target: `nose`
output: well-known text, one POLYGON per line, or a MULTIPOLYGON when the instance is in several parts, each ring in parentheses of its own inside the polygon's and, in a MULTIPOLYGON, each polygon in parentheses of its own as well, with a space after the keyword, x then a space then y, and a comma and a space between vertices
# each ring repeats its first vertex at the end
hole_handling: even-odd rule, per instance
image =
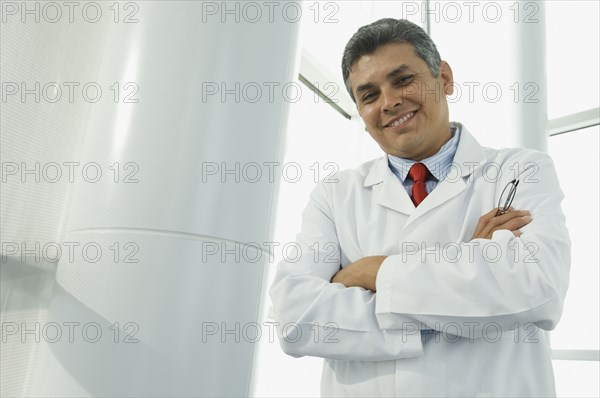
POLYGON ((384 112, 392 112, 403 103, 403 99, 400 90, 395 89, 391 88, 383 89, 381 93, 382 101, 382 106, 381 110, 384 112))

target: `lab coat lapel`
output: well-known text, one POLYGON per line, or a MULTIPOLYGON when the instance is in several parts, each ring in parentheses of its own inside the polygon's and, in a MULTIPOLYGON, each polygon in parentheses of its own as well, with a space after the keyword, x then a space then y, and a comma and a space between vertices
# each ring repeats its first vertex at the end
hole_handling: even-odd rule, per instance
POLYGON ((375 188, 379 188, 376 196, 377 203, 403 214, 410 215, 415 212, 415 207, 406 190, 398 178, 391 171, 386 175, 382 184, 375 188))
POLYGON ((482 147, 468 131, 461 125, 461 137, 453 160, 452 167, 450 171, 444 180, 438 183, 436 187, 415 210, 410 218, 406 222, 405 227, 415 220, 431 210, 444 204, 456 196, 462 193, 470 182, 470 176, 475 170, 483 165, 486 159, 485 153, 482 147))
POLYGON ((375 161, 364 183, 364 187, 372 186, 375 203, 395 211, 406 215, 410 215, 415 211, 415 207, 405 189, 400 181, 393 173, 389 167, 387 155, 375 161))
POLYGON ((461 138, 453 162, 453 168, 447 178, 440 182, 436 187, 419 206, 415 207, 402 184, 389 168, 387 156, 376 160, 365 180, 364 186, 373 186, 373 191, 375 203, 395 211, 409 216, 404 227, 434 208, 442 205, 465 190, 471 173, 484 164, 486 157, 483 148, 467 130, 461 125, 461 138))

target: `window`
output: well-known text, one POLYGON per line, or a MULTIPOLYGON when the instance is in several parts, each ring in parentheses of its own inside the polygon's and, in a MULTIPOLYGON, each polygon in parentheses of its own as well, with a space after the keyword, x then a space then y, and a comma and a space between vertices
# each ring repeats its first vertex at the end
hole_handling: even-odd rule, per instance
POLYGON ((600 5, 599 1, 566 1, 548 1, 544 2, 547 17, 546 32, 548 95, 548 118, 552 119, 598 107, 600 102, 599 77, 599 44, 600 30, 599 25, 600 5))
POLYGON ((600 298, 598 241, 599 237, 598 216, 599 191, 598 180, 598 153, 600 132, 599 49, 599 3, 595 1, 544 1, 547 16, 546 33, 548 105, 549 131, 548 152, 553 158, 565 197, 563 204, 572 243, 572 256, 569 288, 561 321, 551 335, 557 392, 557 396, 599 396, 599 304, 600 298))
POLYGON ((600 306, 599 282, 600 278, 598 248, 599 234, 598 230, 599 176, 599 166, 598 153, 600 133, 600 126, 596 126, 565 134, 557 135, 549 138, 549 152, 555 163, 562 190, 565 194, 563 206, 572 243, 572 260, 570 276, 570 284, 561 321, 551 335, 552 348, 570 350, 600 350, 598 335, 600 336, 599 320, 600 306))

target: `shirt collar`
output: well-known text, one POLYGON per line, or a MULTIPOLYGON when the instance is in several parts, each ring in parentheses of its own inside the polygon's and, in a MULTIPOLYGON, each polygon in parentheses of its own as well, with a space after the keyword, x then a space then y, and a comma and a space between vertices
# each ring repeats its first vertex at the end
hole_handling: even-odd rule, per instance
MULTIPOLYGON (((437 153, 421 161, 429 170, 432 175, 439 181, 443 180, 447 174, 452 164, 458 145, 460 138, 460 124, 451 122, 450 131, 451 129, 451 137, 440 149, 437 153)), ((388 154, 388 164, 393 173, 404 183, 410 168, 417 162, 413 160, 394 156, 388 154)))

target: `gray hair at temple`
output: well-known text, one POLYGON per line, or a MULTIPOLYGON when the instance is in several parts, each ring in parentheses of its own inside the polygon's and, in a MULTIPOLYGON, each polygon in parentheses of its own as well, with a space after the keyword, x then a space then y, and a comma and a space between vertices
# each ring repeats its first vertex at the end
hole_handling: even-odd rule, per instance
POLYGON ((406 43, 411 44, 414 48, 417 56, 425 61, 434 77, 438 78, 441 58, 435 44, 423 29, 417 25, 407 20, 402 19, 384 18, 367 25, 361 27, 350 39, 345 47, 342 59, 342 71, 344 83, 353 101, 356 102, 348 81, 349 76, 352 65, 363 56, 371 54, 380 46, 390 43, 406 43))

